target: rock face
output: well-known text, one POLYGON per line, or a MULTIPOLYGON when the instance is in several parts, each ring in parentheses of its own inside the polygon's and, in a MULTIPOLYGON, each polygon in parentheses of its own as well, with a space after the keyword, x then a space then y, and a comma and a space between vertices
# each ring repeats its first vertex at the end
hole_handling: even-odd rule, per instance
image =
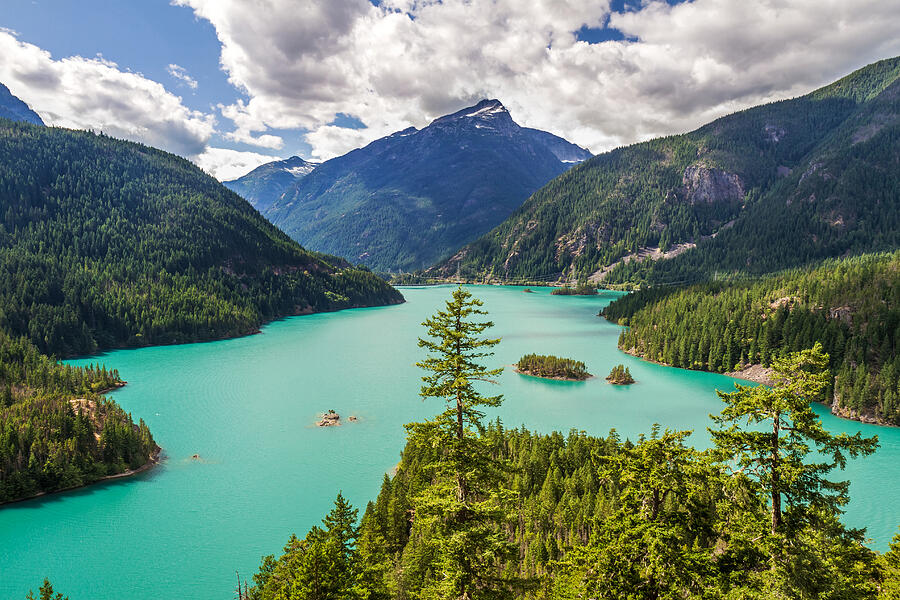
POLYGON ((27 104, 12 94, 6 86, 0 83, 0 117, 16 121, 20 121, 40 125, 44 125, 44 123, 39 115, 32 110, 27 104))
POLYGON ((745 192, 743 183, 738 175, 720 170, 699 165, 690 165, 684 171, 682 181, 684 198, 692 205, 699 204, 710 204, 726 202, 738 202, 744 199, 745 192))
POLYGON ((590 158, 590 152, 549 133, 519 126, 499 100, 485 100, 473 106, 439 118, 420 130, 409 128, 377 140, 360 149, 325 162, 272 199, 255 203, 263 214, 306 248, 342 257, 378 271, 414 270, 435 263, 502 222, 540 187, 578 162, 590 158))

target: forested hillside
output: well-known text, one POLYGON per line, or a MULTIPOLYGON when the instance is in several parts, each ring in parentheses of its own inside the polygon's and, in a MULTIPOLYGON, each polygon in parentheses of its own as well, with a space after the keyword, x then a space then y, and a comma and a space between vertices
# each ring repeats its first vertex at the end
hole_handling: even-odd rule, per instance
POLYGON ((672 366, 721 372, 734 371, 756 363, 768 367, 777 358, 820 342, 830 357, 830 369, 835 376, 826 397, 837 414, 900 424, 900 259, 900 252, 830 261, 817 268, 792 270, 755 281, 701 283, 684 289, 652 288, 622 297, 604 309, 603 316, 629 327, 620 335, 619 346, 628 352, 672 366))
POLYGON ((135 424, 116 404, 98 395, 119 382, 116 372, 76 369, 58 364, 53 358, 89 353, 108 348, 205 340, 250 333, 267 320, 286 315, 401 302, 402 295, 369 272, 353 268, 343 260, 309 253, 271 225, 245 201, 185 160, 152 148, 87 132, 42 127, 0 119, 0 442, 0 501, 76 486, 147 464, 156 447, 144 423, 135 424))
POLYGON ((649 141, 599 155, 548 183, 504 223, 426 274, 447 276, 459 272, 465 277, 545 279, 566 275, 589 276, 607 283, 700 280, 719 272, 763 273, 849 252, 892 249, 900 246, 897 209, 900 192, 900 57, 875 63, 806 96, 749 109, 717 120, 693 132, 649 141))
POLYGON ((306 251, 262 218, 248 203, 185 160, 155 149, 86 132, 46 128, 0 120, 0 271, 0 328, 15 336, 25 336, 43 352, 60 356, 89 353, 104 348, 206 340, 249 333, 269 319, 288 315, 399 302, 402 296, 368 271, 336 267, 306 251))
POLYGON ((159 450, 142 419, 138 424, 114 402, 98 395, 122 383, 117 372, 101 367, 78 368, 61 365, 38 352, 36 348, 23 338, 13 339, 0 330, 0 503, 52 491, 74 487, 145 465, 159 450))

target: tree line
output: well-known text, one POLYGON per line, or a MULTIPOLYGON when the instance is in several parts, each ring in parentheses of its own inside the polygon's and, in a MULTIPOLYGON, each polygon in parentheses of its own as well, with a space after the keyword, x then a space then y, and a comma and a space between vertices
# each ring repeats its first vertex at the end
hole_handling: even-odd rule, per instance
POLYGON ((619 298, 603 310, 604 317, 628 327, 620 334, 619 347, 649 359, 677 367, 722 372, 734 371, 755 363, 768 367, 778 358, 820 342, 830 357, 829 367, 835 376, 828 386, 825 399, 841 408, 871 415, 891 423, 900 424, 900 277, 900 252, 828 261, 816 268, 796 269, 752 281, 703 283, 683 288, 654 287, 619 298))

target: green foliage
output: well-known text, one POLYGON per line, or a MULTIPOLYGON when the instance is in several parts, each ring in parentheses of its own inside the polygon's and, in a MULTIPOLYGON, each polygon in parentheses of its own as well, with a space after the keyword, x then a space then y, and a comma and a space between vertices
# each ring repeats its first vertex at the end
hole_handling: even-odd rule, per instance
POLYGON ((828 384, 825 399, 836 403, 840 410, 868 414, 900 425, 900 308, 900 252, 829 261, 817 268, 793 270, 754 281, 706 283, 685 288, 651 288, 622 297, 605 308, 602 314, 612 321, 631 326, 620 335, 619 347, 649 359, 682 368, 727 372, 755 363, 768 367, 776 359, 820 342, 830 358, 829 365, 836 378, 828 384))
POLYGON ((423 588, 423 593, 439 598, 495 598, 501 595, 503 577, 497 567, 512 556, 505 534, 499 526, 511 495, 501 484, 505 465, 490 456, 490 447, 480 434, 484 431, 482 406, 495 407, 500 405, 503 396, 484 397, 475 387, 477 382, 491 382, 503 369, 487 369, 480 362, 494 353, 489 350, 500 340, 478 337, 494 323, 472 320, 488 313, 481 309, 482 302, 461 287, 456 289, 446 307, 424 322, 428 335, 427 339, 419 339, 419 345, 430 354, 416 365, 427 371, 420 394, 423 398, 436 398, 446 403, 446 409, 432 420, 407 426, 411 438, 441 451, 442 457, 427 470, 433 482, 415 499, 417 518, 414 528, 432 538, 440 576, 433 584, 423 588))
MULTIPOLYGON (((68 597, 64 597, 61 593, 56 593, 54 596, 54 590, 52 585, 46 577, 43 583, 39 590, 39 600, 68 600, 68 597)), ((26 600, 35 600, 35 598, 32 591, 30 591, 26 597, 26 600)))
POLYGON ((589 284, 585 281, 583 281, 578 283, 574 288, 567 285, 554 289, 551 293, 551 295, 597 295, 597 289, 596 285, 589 284))
MULTIPOLYGON (((826 431, 809 405, 823 393, 828 382, 827 367, 828 357, 817 346, 774 361, 774 387, 736 385, 734 393, 717 392, 726 404, 721 414, 712 418, 722 429, 710 429, 719 459, 732 478, 745 479, 756 494, 769 500, 770 527, 761 532, 758 526, 733 530, 731 543, 736 546, 755 546, 767 557, 768 567, 760 579, 773 596, 779 598, 832 596, 823 587, 834 577, 827 565, 809 565, 829 556, 820 551, 832 544, 843 550, 851 541, 862 542, 864 532, 844 529, 837 520, 849 498, 849 482, 835 482, 827 478, 835 468, 844 468, 847 459, 874 453, 878 438, 862 438, 860 433, 833 435, 826 431), (820 579, 809 577, 809 569, 821 570, 820 579)), ((845 574, 838 574, 833 584, 837 590, 847 583, 845 574)), ((864 553, 855 551, 861 560, 872 562, 864 553)))
POLYGON ((265 321, 284 315, 402 301, 400 294, 366 270, 353 269, 344 261, 307 252, 267 222, 249 205, 188 161, 152 148, 91 133, 36 126, 0 119, 0 417, 0 502, 84 484, 146 464, 157 448, 146 426, 97 394, 120 384, 117 372, 99 366, 81 369, 60 365, 48 357, 93 353, 99 349, 205 340, 250 333, 265 321))
POLYGON ((900 179, 896 165, 900 152, 899 57, 872 64, 827 87, 799 98, 772 103, 729 115, 689 133, 644 142, 598 155, 547 183, 503 223, 426 274, 479 279, 483 277, 532 280, 587 275, 612 266, 602 283, 693 282, 724 274, 764 273, 846 254, 900 247, 900 225, 896 208, 900 179), (698 245, 670 260, 639 260, 651 250, 670 251, 680 244, 698 245))
POLYGON ((494 375, 478 362, 497 341, 478 337, 491 323, 469 319, 482 314, 481 303, 459 288, 445 309, 425 322, 431 339, 419 342, 432 353, 420 364, 427 369, 421 396, 445 400, 448 409, 429 422, 409 425, 410 436, 394 477, 385 476, 378 498, 368 504, 357 531, 354 513, 341 497, 325 522, 327 532, 315 526, 302 543, 292 536, 281 558, 265 557, 249 596, 254 600, 331 597, 388 600, 511 598, 558 600, 594 598, 663 599, 705 598, 874 600, 880 584, 883 592, 891 589, 896 557, 892 552, 880 559, 863 545, 863 531, 845 529, 839 519, 848 492, 847 483, 828 480, 831 470, 844 466, 847 458, 874 452, 875 440, 826 432, 808 404, 825 387, 827 358, 818 346, 775 362, 776 381, 772 389, 739 387, 731 394, 720 393, 726 405, 717 421, 726 427, 712 432, 716 448, 699 453, 686 443, 690 433, 654 430, 634 444, 611 431, 607 438, 588 437, 585 433, 538 435, 523 429, 505 430, 499 420, 485 426, 476 406, 500 401, 481 397, 471 383, 494 375), (341 583, 330 584, 331 573, 342 573, 341 583), (356 541, 342 553, 340 540, 356 541))
POLYGON ((630 369, 622 364, 614 366, 610 373, 606 378, 607 381, 616 385, 628 385, 635 382, 630 372, 630 369))
POLYGON ((80 486, 107 476, 143 466, 158 449, 142 419, 137 425, 117 404, 98 395, 104 391, 122 384, 118 374, 98 365, 82 368, 59 364, 39 353, 35 347, 22 338, 14 339, 0 331, 0 503, 51 491, 80 486))
POLYGON ((879 598, 886 600, 900 600, 900 532, 893 539, 890 545, 890 550, 881 557, 883 573, 883 582, 881 591, 879 598))
POLYGON ((522 373, 539 377, 569 379, 574 380, 584 380, 591 376, 586 369, 586 365, 581 361, 549 355, 528 354, 520 358, 516 366, 517 370, 522 373))
POLYGON ((254 587, 248 590, 247 600, 344 600, 370 597, 358 594, 356 564, 356 542, 358 535, 356 524, 358 511, 354 510, 339 492, 335 502, 335 507, 323 520, 324 528, 313 527, 302 541, 291 535, 281 557, 266 556, 258 573, 253 577, 254 587))
POLYGON ((90 353, 103 348, 206 340, 249 333, 266 320, 307 310, 318 311, 401 301, 399 294, 369 272, 336 267, 308 253, 264 220, 251 206, 184 159, 151 148, 86 132, 40 127, 0 119, 0 276, 0 328, 16 336, 25 336, 44 353, 65 356, 90 353))

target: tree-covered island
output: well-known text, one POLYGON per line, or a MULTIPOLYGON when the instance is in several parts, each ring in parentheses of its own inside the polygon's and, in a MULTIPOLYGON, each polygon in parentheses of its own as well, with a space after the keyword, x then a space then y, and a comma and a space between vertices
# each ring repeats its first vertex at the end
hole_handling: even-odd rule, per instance
POLYGON ((614 366, 610 373, 605 379, 610 383, 616 385, 629 385, 635 383, 635 381, 632 376, 628 367, 627 367, 622 364, 614 366))
POLYGON ((521 374, 544 378, 580 381, 590 378, 591 374, 587 372, 585 362, 549 355, 528 354, 519 359, 515 371, 521 374))

